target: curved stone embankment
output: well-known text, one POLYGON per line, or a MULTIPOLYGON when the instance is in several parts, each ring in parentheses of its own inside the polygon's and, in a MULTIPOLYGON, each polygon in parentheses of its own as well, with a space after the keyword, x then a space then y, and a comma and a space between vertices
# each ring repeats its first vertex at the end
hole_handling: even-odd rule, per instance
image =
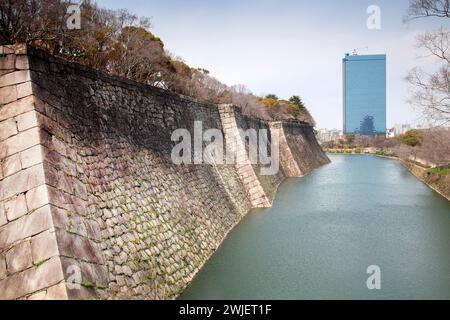
MULTIPOLYGON (((155 88, 119 78, 50 56, 33 48, 18 45, 0 48, 0 157, 1 161, 0 180, 0 299, 163 299, 177 297, 230 231, 251 208, 271 206, 278 185, 287 177, 304 175, 329 161, 315 139, 312 128, 305 124, 291 123, 270 123, 243 116, 236 107, 211 105, 155 88), (171 151, 176 143, 170 139, 174 129, 185 128, 194 136, 196 121, 201 121, 203 129, 216 129, 225 134, 235 135, 237 128, 267 129, 280 135, 280 168, 274 176, 261 175, 261 167, 252 163, 234 164, 189 164, 175 165, 171 160, 171 151)), ((245 139, 235 145, 236 152, 246 152, 250 146, 245 139)), ((272 145, 269 137, 265 145, 272 145)))
POLYGON ((425 168, 416 164, 410 162, 406 162, 402 161, 403 164, 414 176, 427 185, 432 189, 450 201, 450 175, 443 175, 431 173, 429 168, 425 168))

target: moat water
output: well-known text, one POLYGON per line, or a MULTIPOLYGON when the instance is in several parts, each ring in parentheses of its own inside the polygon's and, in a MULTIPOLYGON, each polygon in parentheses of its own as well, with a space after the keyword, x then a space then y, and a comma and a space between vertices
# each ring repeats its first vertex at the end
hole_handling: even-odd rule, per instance
POLYGON ((180 299, 450 299, 450 202, 419 181, 396 161, 369 156, 331 155, 332 163, 303 178, 291 179, 281 185, 273 207, 248 214, 232 232, 182 295, 180 299), (369 276, 366 272, 369 265, 376 265, 380 267, 381 290, 368 290, 366 283, 369 276))

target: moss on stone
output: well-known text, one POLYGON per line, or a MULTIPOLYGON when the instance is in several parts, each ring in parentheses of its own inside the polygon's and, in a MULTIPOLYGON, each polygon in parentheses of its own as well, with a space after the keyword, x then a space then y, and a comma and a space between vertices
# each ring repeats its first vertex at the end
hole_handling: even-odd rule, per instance
POLYGON ((42 265, 49 260, 50 260, 50 258, 46 258, 48 259, 45 259, 37 261, 33 261, 32 264, 36 267, 38 267, 42 265))

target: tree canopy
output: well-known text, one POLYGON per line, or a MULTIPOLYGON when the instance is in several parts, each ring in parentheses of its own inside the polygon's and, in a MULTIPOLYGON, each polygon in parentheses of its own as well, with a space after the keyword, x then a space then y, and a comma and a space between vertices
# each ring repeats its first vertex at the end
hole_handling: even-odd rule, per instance
POLYGON ((207 69, 190 67, 180 58, 167 51, 162 40, 151 32, 151 22, 149 18, 137 16, 124 9, 111 10, 100 7, 90 0, 82 1, 80 5, 81 24, 79 29, 69 29, 66 24, 68 17, 67 11, 70 1, 64 0, 0 0, 0 44, 27 43, 69 60, 85 64, 100 70, 150 85, 156 86, 210 103, 232 103, 238 105, 246 114, 265 119, 285 119, 301 121, 313 121, 309 114, 286 105, 279 102, 277 95, 269 95, 263 99, 253 94, 242 85, 228 86, 211 76, 207 69))

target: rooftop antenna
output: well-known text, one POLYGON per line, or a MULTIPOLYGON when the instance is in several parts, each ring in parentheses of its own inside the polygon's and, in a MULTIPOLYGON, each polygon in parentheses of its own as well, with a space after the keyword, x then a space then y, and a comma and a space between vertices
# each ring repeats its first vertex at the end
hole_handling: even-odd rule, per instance
POLYGON ((368 46, 364 46, 366 47, 357 48, 352 50, 352 54, 354 55, 358 55, 358 52, 364 50, 368 50, 368 46))

